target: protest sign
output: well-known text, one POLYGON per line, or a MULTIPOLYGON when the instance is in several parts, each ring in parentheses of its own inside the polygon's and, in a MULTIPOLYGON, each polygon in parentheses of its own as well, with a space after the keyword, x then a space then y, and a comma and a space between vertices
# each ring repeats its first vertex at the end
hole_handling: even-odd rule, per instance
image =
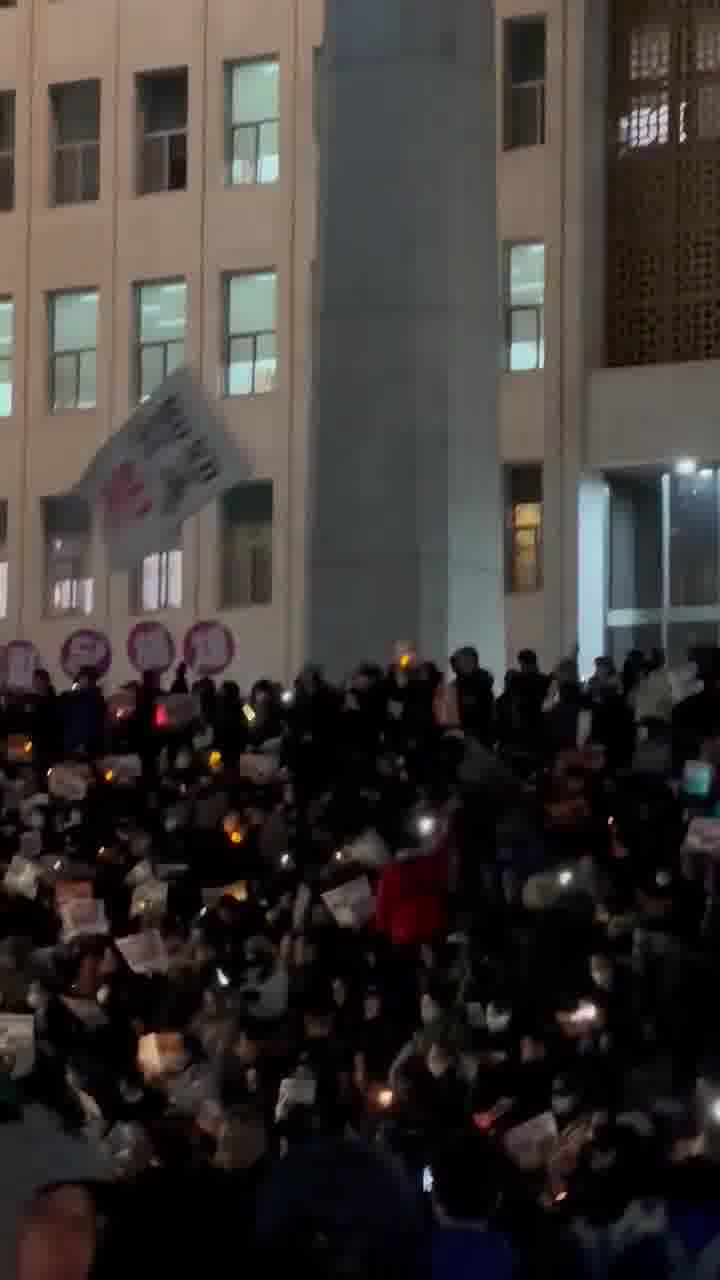
POLYGON ((168 954, 163 940, 157 929, 150 929, 138 934, 116 939, 116 945, 132 972, 141 975, 166 974, 169 966, 168 954))
POLYGON ((172 636, 167 627, 154 620, 140 623, 133 627, 128 637, 127 650, 129 659, 133 667, 140 673, 151 672, 162 674, 171 667, 175 657, 175 644, 172 636))
POLYGON ((14 855, 4 877, 5 888, 12 894, 34 900, 37 895, 41 872, 38 866, 21 855, 14 855))
POLYGON ((125 882, 129 887, 136 888, 146 882, 154 879, 154 871, 151 862, 146 859, 142 859, 125 877, 125 882))
POLYGON ((188 667, 201 677, 213 677, 223 672, 231 663, 235 653, 235 643, 231 630, 225 625, 216 621, 203 621, 195 624, 186 634, 183 648, 184 658, 188 667))
POLYGON ((250 463, 224 428, 200 385, 187 368, 173 373, 96 454, 74 491, 75 496, 101 508, 104 536, 112 569, 118 571, 131 569, 146 556, 176 545, 180 525, 228 489, 251 478, 250 463))
POLYGON ((73 632, 67 637, 61 648, 60 663, 63 671, 69 678, 74 678, 85 668, 91 669, 100 677, 106 675, 110 668, 112 660, 112 653, 109 640, 105 633, 92 629, 81 629, 73 632))
POLYGON ((167 905, 168 889, 168 884, 157 879, 153 879, 144 882, 135 888, 132 896, 130 912, 131 918, 144 914, 162 914, 165 910, 167 905))
POLYGON ((17 1014, 2 1014, 0 1018, 0 1060, 6 1064, 12 1078, 16 1079, 29 1075, 34 1065, 35 1057, 35 1032, 33 1015, 17 1014))
POLYGON ((70 879, 57 879, 54 889, 56 909, 61 909, 64 905, 77 901, 85 901, 92 900, 94 896, 94 890, 92 882, 88 880, 70 879))
POLYGON ((363 876, 352 880, 339 887, 321 894, 323 901, 339 926, 345 928, 360 929, 372 918, 374 911, 374 900, 368 878, 363 876))
POLYGON ((546 1159, 558 1136, 557 1124, 553 1112, 545 1112, 530 1120, 509 1130, 505 1135, 504 1142, 509 1156, 522 1171, 530 1171, 540 1168, 546 1159))
POLYGON ((106 915, 104 903, 91 899, 76 899, 65 902, 59 909, 59 913, 62 925, 62 937, 64 942, 69 942, 80 936, 91 936, 109 933, 109 925, 106 915))

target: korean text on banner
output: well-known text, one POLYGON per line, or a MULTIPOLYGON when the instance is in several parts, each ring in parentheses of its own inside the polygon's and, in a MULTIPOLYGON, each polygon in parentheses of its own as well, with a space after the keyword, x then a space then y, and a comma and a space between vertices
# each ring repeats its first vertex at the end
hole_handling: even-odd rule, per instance
POLYGON ((129 570, 146 556, 175 545, 179 526, 226 490, 251 478, 250 462, 225 431, 203 391, 187 368, 172 374, 99 451, 74 490, 75 495, 103 510, 103 527, 112 569, 129 570))

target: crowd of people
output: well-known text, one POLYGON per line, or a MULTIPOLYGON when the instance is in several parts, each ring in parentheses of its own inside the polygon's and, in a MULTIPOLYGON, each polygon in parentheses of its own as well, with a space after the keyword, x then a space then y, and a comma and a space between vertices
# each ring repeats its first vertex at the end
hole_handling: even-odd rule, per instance
POLYGON ((106 695, 89 669, 60 695, 40 670, 32 692, 2 695, 0 857, 6 868, 0 906, 0 1275, 29 1280, 290 1273, 294 1276, 505 1280, 547 1267, 571 1277, 713 1275, 720 1228, 720 1028, 713 1011, 720 966, 715 858, 720 855, 720 650, 699 651, 683 673, 669 672, 661 653, 630 653, 621 672, 605 657, 584 684, 572 659, 545 675, 532 651, 522 652, 499 697, 472 647, 453 654, 449 676, 407 651, 385 668, 364 664, 339 688, 308 666, 289 690, 263 679, 245 696, 234 682, 190 681, 182 664, 166 691, 154 676, 106 695))

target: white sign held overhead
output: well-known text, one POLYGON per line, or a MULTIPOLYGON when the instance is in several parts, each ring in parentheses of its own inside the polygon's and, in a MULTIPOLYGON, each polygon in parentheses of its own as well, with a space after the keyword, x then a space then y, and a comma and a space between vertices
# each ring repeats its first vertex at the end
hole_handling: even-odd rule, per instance
POLYGON ((198 382, 187 368, 172 374, 143 405, 139 406, 124 426, 100 449, 74 490, 74 495, 102 509, 104 534, 113 570, 129 570, 147 555, 177 545, 178 530, 182 523, 226 490, 251 478, 250 462, 227 433, 198 382))

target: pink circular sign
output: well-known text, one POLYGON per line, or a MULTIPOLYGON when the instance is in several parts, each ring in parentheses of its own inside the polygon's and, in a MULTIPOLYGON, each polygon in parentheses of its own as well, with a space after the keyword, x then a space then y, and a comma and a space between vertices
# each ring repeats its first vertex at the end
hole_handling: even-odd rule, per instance
POLYGON ((184 658, 188 667, 200 676, 214 676, 219 674, 229 666, 235 654, 235 644, 232 632, 228 627, 218 621, 205 621, 194 624, 186 634, 184 642, 184 658))
POLYGON ((70 634, 63 644, 60 657, 61 667, 67 676, 73 678, 85 667, 93 668, 101 678, 109 671, 112 660, 112 652, 109 638, 103 633, 93 629, 80 629, 70 634))
POLYGON ((27 690, 32 690, 35 671, 40 664, 40 657, 36 648, 31 642, 23 640, 17 640, 9 643, 5 652, 5 677, 7 685, 10 689, 27 690))
POLYGON ((127 651, 130 662, 137 671, 163 673, 171 667, 175 657, 175 644, 170 631, 162 623, 151 621, 138 623, 130 632, 127 644, 127 651))

